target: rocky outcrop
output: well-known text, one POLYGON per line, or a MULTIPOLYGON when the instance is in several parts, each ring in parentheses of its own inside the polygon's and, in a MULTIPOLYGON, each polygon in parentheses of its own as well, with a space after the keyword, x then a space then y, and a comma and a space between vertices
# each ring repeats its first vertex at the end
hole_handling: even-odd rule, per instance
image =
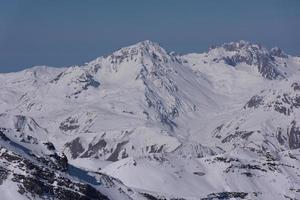
POLYGON ((253 109, 262 108, 265 110, 273 110, 284 115, 290 116, 296 110, 300 108, 300 88, 299 83, 295 82, 291 84, 289 88, 282 90, 272 89, 266 90, 262 90, 259 95, 255 95, 245 104, 244 109, 248 109, 255 108, 253 109))
POLYGON ((270 51, 260 45, 253 44, 249 42, 243 41, 227 43, 219 47, 214 48, 222 48, 226 51, 230 53, 220 58, 216 58, 215 61, 218 62, 222 61, 231 66, 235 66, 241 63, 245 63, 252 66, 256 66, 260 74, 264 77, 271 80, 278 79, 284 79, 285 75, 278 69, 278 64, 273 56, 281 57, 285 57, 285 54, 279 49, 275 48, 270 51))
POLYGON ((66 97, 69 98, 78 98, 78 95, 83 92, 89 89, 90 88, 97 88, 100 86, 100 82, 96 80, 92 74, 87 70, 81 68, 77 66, 75 66, 67 69, 63 72, 61 73, 55 78, 48 83, 53 84, 54 87, 63 87, 63 89, 68 91, 67 92, 66 97))
POLYGON ((288 133, 288 138, 289 148, 291 149, 295 149, 300 148, 300 128, 297 124, 296 121, 292 121, 290 129, 288 133))
POLYGON ((91 185, 77 182, 65 176, 62 176, 55 171, 53 171, 57 169, 48 168, 52 166, 46 165, 41 165, 29 159, 23 158, 23 157, 5 149, 1 147, 0 159, 0 163, 3 167, 0 167, 0 182, 6 180, 8 176, 12 176, 11 180, 17 184, 18 188, 18 192, 26 197, 30 197, 34 198, 37 197, 45 199, 56 199, 63 200, 67 199, 82 200, 108 200, 108 198, 93 187, 91 185))
POLYGON ((76 138, 72 141, 65 144, 65 147, 69 149, 70 152, 73 159, 77 158, 80 154, 84 152, 84 149, 80 141, 80 138, 78 137, 76 138))

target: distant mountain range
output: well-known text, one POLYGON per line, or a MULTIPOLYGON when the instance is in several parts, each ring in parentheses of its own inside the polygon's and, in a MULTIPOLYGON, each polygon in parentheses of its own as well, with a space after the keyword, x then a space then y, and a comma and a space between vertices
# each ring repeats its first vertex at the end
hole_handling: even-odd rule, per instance
POLYGON ((182 55, 168 52, 156 43, 149 41, 143 41, 131 46, 123 48, 107 56, 98 58, 81 66, 58 68, 39 66, 13 73, 0 74, 0 193, 3 200, 43 199, 102 200, 144 199, 153 200, 246 199, 300 199, 300 57, 294 57, 286 54, 279 48, 268 49, 263 46, 244 41, 234 42, 211 48, 208 52, 182 55))

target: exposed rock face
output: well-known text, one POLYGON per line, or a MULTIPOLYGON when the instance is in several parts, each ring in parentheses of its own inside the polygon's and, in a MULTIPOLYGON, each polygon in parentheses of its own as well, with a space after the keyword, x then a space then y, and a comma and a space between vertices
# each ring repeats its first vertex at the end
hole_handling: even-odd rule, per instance
POLYGON ((291 149, 295 149, 300 148, 300 127, 298 126, 297 125, 296 121, 292 121, 289 133, 288 134, 288 138, 289 146, 291 149))
POLYGON ((50 81, 50 83, 57 87, 61 87, 63 85, 68 87, 63 89, 67 89, 66 93, 67 91, 66 97, 69 98, 78 98, 78 95, 83 92, 89 89, 90 88, 97 88, 100 86, 100 82, 94 79, 94 77, 90 74, 88 70, 83 69, 77 66, 75 66, 69 68, 55 77, 54 79, 50 81))
POLYGON ((244 109, 249 108, 262 108, 266 110, 270 110, 272 109, 277 112, 287 116, 291 115, 294 111, 300 108, 300 94, 298 88, 298 84, 299 83, 295 82, 291 84, 290 88, 285 89, 285 91, 275 89, 263 90, 259 95, 255 95, 248 101, 244 107, 244 109))
POLYGON ((235 131, 235 133, 233 134, 231 134, 226 137, 222 140, 222 143, 230 142, 233 139, 237 137, 244 139, 246 139, 251 136, 254 132, 255 131, 235 131))
POLYGON ((72 156, 72 158, 77 158, 80 154, 84 152, 84 149, 80 141, 80 138, 78 137, 71 142, 65 144, 65 147, 69 148, 72 156))
POLYGON ((262 90, 259 94, 252 96, 248 102, 244 106, 242 110, 231 120, 226 123, 219 126, 213 132, 214 137, 220 139, 220 143, 229 143, 234 146, 245 146, 250 149, 260 151, 270 150, 271 151, 280 151, 288 149, 296 149, 300 147, 299 118, 298 120, 300 104, 300 96, 298 88, 298 82, 289 81, 281 85, 277 85, 280 87, 262 90), (265 131, 269 134, 263 135, 263 141, 257 140, 265 131), (263 124, 259 126, 252 125, 259 123, 263 124), (246 123, 250 123, 252 127, 251 127, 246 123), (258 121, 257 119, 263 119, 258 121))
POLYGON ((0 112, 0 138, 0 193, 3 189, 20 194, 26 199, 117 199, 131 200, 154 199, 174 200, 185 199, 267 199, 300 198, 299 188, 300 136, 300 85, 299 81, 300 59, 286 54, 277 48, 269 49, 243 41, 225 44, 220 47, 215 47, 208 52, 183 55, 168 52, 155 43, 149 41, 145 41, 121 49, 105 57, 100 57, 82 66, 54 69, 42 67, 9 74, 0 74, 0 112))
POLYGON ((104 148, 106 147, 107 143, 104 139, 100 139, 97 143, 93 144, 89 144, 89 147, 88 148, 83 155, 80 156, 83 158, 87 157, 86 158, 93 156, 91 155, 96 155, 98 151, 99 151, 103 150, 105 153, 105 149, 104 148))
POLYGON ((140 54, 141 58, 141 66, 138 74, 136 79, 142 79, 145 89, 145 94, 144 92, 145 100, 147 106, 155 111, 155 116, 163 125, 167 127, 171 130, 177 126, 174 120, 179 114, 179 110, 182 105, 182 103, 178 96, 179 90, 177 84, 171 79, 177 72, 170 66, 175 65, 181 62, 175 58, 177 57, 169 54, 156 43, 149 41, 144 41, 135 47, 127 49, 127 48, 121 50, 122 54, 126 57, 128 55, 128 51, 135 52, 133 55, 140 54))
POLYGON ((44 142, 46 143, 42 143, 47 147, 48 150, 52 151, 56 150, 54 145, 52 144, 54 143, 48 142, 44 142))
POLYGON ((8 170, 1 166, 0 167, 0 184, 1 186, 3 182, 7 179, 9 174, 8 175, 8 170))
POLYGON ((209 194, 207 198, 201 198, 201 200, 205 200, 218 199, 230 199, 234 198, 245 199, 247 197, 248 193, 242 192, 224 192, 220 193, 215 193, 209 194))
MULTIPOLYGON (((15 148, 19 148, 27 154, 39 162, 40 162, 56 170, 61 171, 67 171, 68 169, 68 160, 66 156, 64 154, 60 155, 59 154, 56 150, 54 145, 50 142, 46 142, 42 143, 36 139, 36 143, 31 143, 25 142, 22 138, 21 140, 13 141, 15 138, 10 139, 7 135, 11 137, 14 133, 18 133, 19 135, 19 131, 15 132, 13 130, 4 128, 0 128, 0 147, 3 145, 10 145, 14 147, 15 148), (32 151, 26 147, 30 147, 34 148, 38 147, 39 148, 41 152, 36 151, 32 151)), ((29 135, 27 135, 27 139, 28 138, 32 137, 29 135)))
POLYGON ((157 115, 156 117, 159 119, 162 124, 168 127, 172 130, 177 126, 175 122, 173 120, 179 115, 179 111, 178 110, 182 103, 180 101, 176 96, 176 94, 178 90, 177 86, 171 81, 167 79, 167 74, 167 72, 162 72, 164 73, 159 75, 154 73, 154 77, 150 74, 150 79, 154 78, 155 81, 159 81, 164 90, 167 92, 169 97, 172 98, 174 103, 169 105, 165 103, 164 102, 164 98, 160 96, 160 94, 153 89, 152 90, 153 85, 151 85, 151 81, 148 80, 148 73, 146 76, 142 73, 142 79, 144 82, 146 88, 145 97, 146 102, 148 106, 156 111, 157 115), (163 79, 167 80, 162 80, 162 77, 164 77, 163 79), (167 83, 167 85, 163 84, 167 83))
POLYGON ((295 91, 300 91, 300 84, 298 82, 294 82, 291 86, 294 90, 295 91))
POLYGON ((16 115, 4 113, 0 113, 0 118, 1 122, 0 127, 3 131, 8 130, 13 130, 17 132, 18 134, 18 138, 21 142, 31 144, 36 144, 38 143, 38 139, 35 133, 38 132, 41 138, 47 134, 47 130, 43 128, 31 117, 23 115, 16 115))
POLYGON ((282 49, 278 48, 279 47, 275 47, 271 49, 270 52, 271 55, 274 56, 282 58, 288 58, 288 55, 283 52, 282 49))
POLYGON ((80 126, 78 124, 78 120, 70 117, 68 118, 63 122, 62 121, 59 127, 59 129, 60 129, 65 132, 75 130, 79 128, 80 126))
POLYGON ((108 200, 108 198, 90 185, 77 182, 63 176, 61 176, 53 171, 57 169, 49 168, 44 165, 40 165, 35 162, 28 159, 23 158, 16 154, 1 147, 0 161, 1 165, 3 165, 9 169, 7 170, 1 166, 0 171, 0 182, 6 179, 8 175, 12 176, 12 181, 18 185, 18 192, 24 196, 33 197, 33 198, 37 197, 45 199, 58 199, 63 200, 67 199, 86 200, 108 200), (13 164, 13 167, 8 167, 8 166, 13 164))
POLYGON ((247 103, 244 107, 244 108, 248 107, 249 108, 257 108, 261 105, 263 104, 263 97, 261 96, 256 95, 252 97, 247 103))
POLYGON ((9 141, 11 140, 4 134, 6 133, 2 132, 7 129, 1 128, 0 129, 0 139, 6 142, 9 141))
POLYGON ((54 159, 56 164, 57 164, 58 167, 59 165, 58 170, 65 171, 69 170, 68 169, 68 160, 64 153, 63 152, 61 156, 60 156, 57 154, 52 154, 48 156, 53 159, 54 159))
MULTIPOLYGON (((125 142, 118 143, 115 149, 107 159, 109 161, 113 161, 113 162, 118 160, 118 158, 123 146, 129 142, 127 141, 123 141, 125 142)), ((124 158, 129 157, 125 154, 125 155, 121 157, 124 158)))
MULTIPOLYGON (((225 55, 224 57, 216 59, 217 63, 222 60, 228 65, 235 66, 240 63, 245 63, 249 65, 257 66, 259 73, 264 77, 271 80, 276 79, 282 79, 286 77, 279 71, 277 67, 278 65, 275 60, 274 56, 281 57, 285 57, 285 54, 279 49, 275 48, 270 51, 260 45, 253 44, 249 42, 243 41, 235 42, 229 43, 222 45, 222 48, 231 53, 229 55, 225 55)), ((214 48, 220 48, 219 46, 214 48)))

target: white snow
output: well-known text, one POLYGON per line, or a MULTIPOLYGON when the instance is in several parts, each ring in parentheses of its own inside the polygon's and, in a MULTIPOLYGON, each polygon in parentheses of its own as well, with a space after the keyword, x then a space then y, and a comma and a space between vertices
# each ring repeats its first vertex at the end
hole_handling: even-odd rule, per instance
MULTIPOLYGON (((194 53, 181 56, 169 53, 157 44, 150 41, 145 41, 119 50, 108 56, 98 58, 81 66, 74 66, 66 68, 36 67, 14 73, 0 74, 0 114, 0 128, 7 128, 5 133, 13 142, 20 143, 39 156, 47 155, 47 150, 40 145, 47 141, 53 142, 57 151, 65 153, 72 165, 94 172, 102 172, 118 179, 132 190, 132 199, 143 199, 142 195, 137 192, 173 198, 200 199, 212 193, 227 192, 248 192, 247 198, 270 199, 282 199, 284 194, 299 199, 299 195, 296 191, 299 187, 299 161, 287 156, 290 151, 299 159, 299 152, 290 149, 287 139, 283 145, 278 142, 278 127, 285 131, 283 136, 287 138, 293 120, 299 125, 300 113, 298 108, 294 108, 292 114, 287 115, 277 112, 268 105, 274 103, 278 95, 288 94, 295 98, 299 93, 291 88, 291 84, 300 80, 300 58, 289 56, 285 58, 275 57, 278 70, 285 74, 286 78, 281 80, 268 80, 259 73, 257 66, 242 62, 234 66, 227 65, 221 58, 236 55, 247 56, 247 50, 242 47, 248 43, 244 41, 235 44, 242 50, 228 51, 222 46, 205 53, 194 53), (254 95, 263 95, 265 105, 254 109, 243 108, 254 95), (271 170, 267 167, 266 152, 277 155, 278 170, 271 170), (37 144, 25 143, 20 140, 29 136, 35 137, 37 144), (233 136, 238 131, 254 132, 247 137, 233 136), (260 169, 245 169, 247 164, 259 166, 260 169), (219 161, 217 157, 233 160, 229 162, 219 161), (226 137, 230 142, 222 142, 226 137), (246 177, 245 172, 253 174, 246 177), (73 158, 73 151, 78 154, 73 158), (283 164, 297 167, 289 167, 283 164)), ((9 179, 0 186, 0 193, 4 195, 4 199, 23 199, 15 190, 15 186, 10 188, 13 183, 9 179)), ((121 197, 108 191, 112 198, 117 199, 121 197)), ((268 49, 262 48, 260 53, 267 54, 268 49)), ((261 48, 257 44, 251 48, 261 48)))

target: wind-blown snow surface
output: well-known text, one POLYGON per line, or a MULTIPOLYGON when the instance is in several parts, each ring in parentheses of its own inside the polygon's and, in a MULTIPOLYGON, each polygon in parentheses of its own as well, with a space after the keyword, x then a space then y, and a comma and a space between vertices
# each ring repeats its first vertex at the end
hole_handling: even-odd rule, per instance
POLYGON ((169 53, 156 43, 149 41, 145 41, 121 49, 106 57, 100 57, 82 66, 74 66, 65 68, 37 67, 14 73, 0 74, 0 143, 2 149, 0 157, 0 190, 4 195, 4 199, 10 199, 14 192, 16 199, 176 199, 300 199, 300 58, 287 55, 278 48, 269 50, 261 46, 243 41, 225 44, 219 47, 211 48, 207 53, 182 55, 169 53), (53 171, 57 174, 44 177, 44 187, 36 189, 35 171, 42 169, 49 174, 53 171), (77 187, 66 188, 61 186, 68 181, 77 187), (92 190, 99 191, 96 196, 91 195, 92 190), (93 189, 87 187, 83 184, 90 184, 93 189), (66 177, 63 181, 59 176, 66 177))

